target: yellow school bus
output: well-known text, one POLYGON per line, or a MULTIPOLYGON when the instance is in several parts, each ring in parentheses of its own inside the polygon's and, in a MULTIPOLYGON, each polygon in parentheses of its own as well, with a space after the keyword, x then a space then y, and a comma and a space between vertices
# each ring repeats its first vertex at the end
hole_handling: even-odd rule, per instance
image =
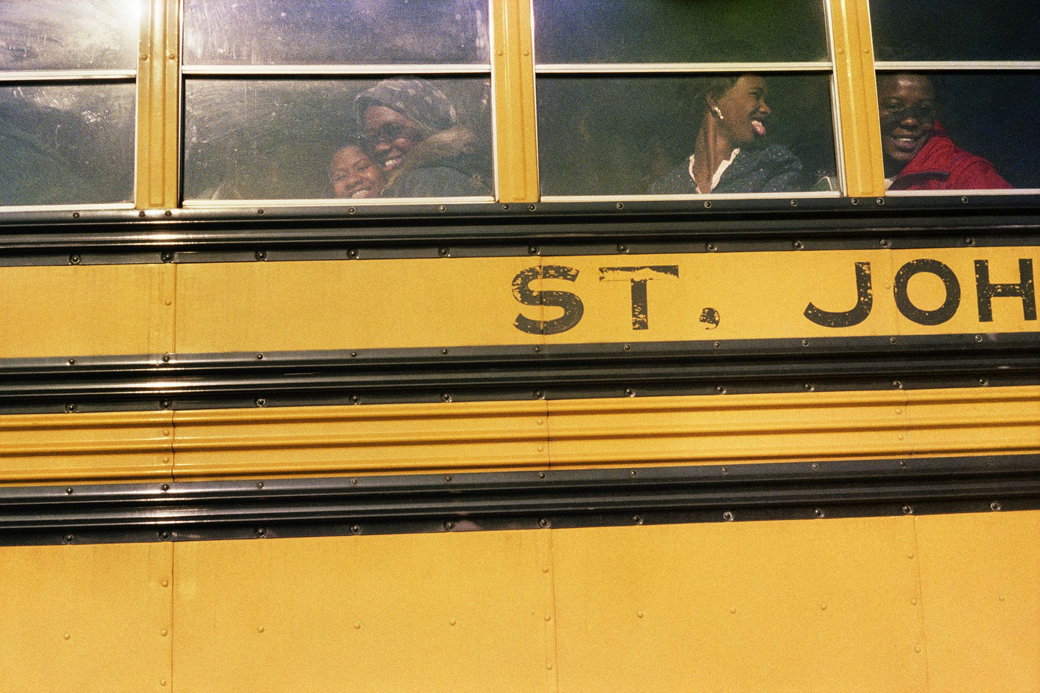
POLYGON ((1040 140, 1033 121, 1040 76, 1036 5, 894 0, 671 1, 495 0, 0 0, 0 691, 14 691, 1003 691, 1040 690, 1040 359, 1035 280, 1040 254, 1040 140))

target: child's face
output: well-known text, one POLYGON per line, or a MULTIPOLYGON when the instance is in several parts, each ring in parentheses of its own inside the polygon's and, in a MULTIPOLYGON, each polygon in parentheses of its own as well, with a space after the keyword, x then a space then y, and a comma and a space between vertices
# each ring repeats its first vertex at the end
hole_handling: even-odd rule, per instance
POLYGON ((357 199, 380 197, 386 181, 381 170, 358 146, 348 146, 340 150, 333 156, 330 175, 336 197, 357 199))

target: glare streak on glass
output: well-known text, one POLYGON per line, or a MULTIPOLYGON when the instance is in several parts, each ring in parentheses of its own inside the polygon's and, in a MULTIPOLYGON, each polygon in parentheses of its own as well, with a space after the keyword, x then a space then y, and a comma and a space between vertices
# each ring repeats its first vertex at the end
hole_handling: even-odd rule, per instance
POLYGON ((536 36, 536 56, 539 63, 614 63, 819 61, 828 58, 825 9, 822 0, 699 0, 695 1, 654 0, 591 2, 584 0, 534 0, 536 36))
POLYGON ((75 86, 32 86, 0 87, 0 206, 124 202, 132 200, 134 163, 133 159, 135 92, 134 83, 75 86))
POLYGON ((0 70, 38 71, 43 70, 95 69, 135 69, 136 62, 140 0, 0 0, 0 70))
MULTIPOLYGON (((359 93, 382 82, 379 78, 270 80, 190 78, 185 85, 185 200, 249 200, 332 199, 335 195, 332 166, 334 155, 353 144, 357 149, 340 155, 351 163, 364 158, 377 159, 363 143, 354 101, 359 93)), ((457 114, 458 126, 428 138, 428 143, 409 154, 405 164, 415 170, 435 167, 442 178, 460 173, 479 181, 488 196, 493 188, 491 160, 490 81, 486 78, 427 79, 450 101, 457 114)), ((450 197, 454 194, 432 192, 413 196, 450 197)), ((342 196, 349 197, 358 192, 349 188, 342 196)))
POLYGON ((388 64, 489 64, 488 0, 184 0, 184 64, 262 65, 321 64, 361 65, 388 64))

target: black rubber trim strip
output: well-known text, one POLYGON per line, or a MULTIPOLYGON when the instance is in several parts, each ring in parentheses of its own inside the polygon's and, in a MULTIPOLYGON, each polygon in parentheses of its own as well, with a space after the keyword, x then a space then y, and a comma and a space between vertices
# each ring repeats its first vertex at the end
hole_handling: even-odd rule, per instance
POLYGON ((833 462, 490 473, 368 476, 355 477, 0 488, 0 545, 67 544, 261 538, 482 530, 567 528, 709 522, 844 518, 1040 509, 1040 455, 1014 456, 874 460, 833 462))
POLYGON ((932 198, 889 198, 880 206, 873 198, 855 206, 850 199, 784 200, 718 200, 705 209, 701 202, 541 203, 534 205, 470 205, 422 206, 410 209, 358 206, 354 215, 341 208, 273 208, 258 216, 255 210, 132 212, 34 213, 0 213, 0 266, 329 259, 600 254, 605 253, 736 252, 752 250, 821 250, 855 248, 961 247, 1036 244, 1040 235, 1040 200, 1035 196, 970 199, 968 203, 932 198))
POLYGON ((0 360, 0 414, 65 411, 143 410, 404 402, 477 401, 689 394, 959 387, 1034 384, 1040 382, 1040 332, 922 336, 556 345, 521 347, 451 347, 420 349, 216 354, 181 354, 0 360))

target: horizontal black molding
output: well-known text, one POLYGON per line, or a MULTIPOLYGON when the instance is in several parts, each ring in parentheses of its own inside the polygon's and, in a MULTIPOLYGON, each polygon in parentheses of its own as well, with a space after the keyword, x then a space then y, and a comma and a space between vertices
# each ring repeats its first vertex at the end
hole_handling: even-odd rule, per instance
POLYGON ((898 248, 1040 244, 1040 197, 1032 196, 994 196, 906 198, 599 202, 574 203, 422 205, 416 206, 298 207, 208 210, 200 209, 0 213, 0 266, 324 259, 362 259, 392 257, 456 257, 522 255, 558 255, 615 252, 737 252, 753 250, 818 250, 844 248, 898 248))
POLYGON ((763 464, 490 473, 366 476, 353 477, 0 488, 0 545, 41 545, 231 539, 612 526, 864 517, 1040 510, 1040 456, 1034 455, 763 464))
POLYGON ((0 359, 0 413, 221 408, 238 407, 581 398, 586 397, 735 394, 739 393, 981 387, 1040 383, 1040 332, 1025 333, 913 336, 557 345, 498 347, 439 347, 419 349, 207 354, 160 354, 119 357, 70 357, 35 359, 0 359))

